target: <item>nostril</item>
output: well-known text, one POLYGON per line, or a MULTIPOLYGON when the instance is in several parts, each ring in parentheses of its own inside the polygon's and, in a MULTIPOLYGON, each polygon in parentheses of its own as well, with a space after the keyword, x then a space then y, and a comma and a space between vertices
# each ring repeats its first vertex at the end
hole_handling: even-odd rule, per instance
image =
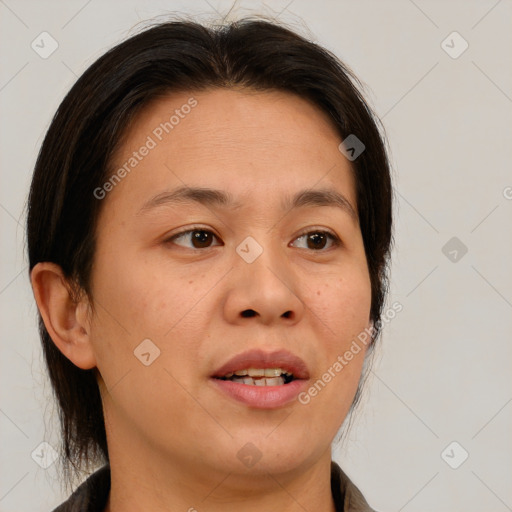
POLYGON ((247 318, 256 316, 257 313, 253 310, 251 309, 246 310, 242 311, 241 315, 243 318, 247 318))
POLYGON ((293 314, 292 311, 287 311, 281 315, 284 318, 292 318, 293 314))

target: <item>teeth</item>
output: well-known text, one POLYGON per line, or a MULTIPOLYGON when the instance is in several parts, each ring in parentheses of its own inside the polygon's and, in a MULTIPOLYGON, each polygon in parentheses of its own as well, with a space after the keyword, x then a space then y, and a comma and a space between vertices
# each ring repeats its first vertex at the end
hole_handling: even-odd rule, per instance
POLYGON ((231 382, 246 384, 244 385, 263 386, 277 386, 284 385, 285 381, 283 377, 261 378, 257 378, 255 379, 246 375, 245 377, 234 377, 231 382))
POLYGON ((266 380, 266 385, 269 386, 274 386, 283 385, 284 383, 284 378, 279 376, 278 377, 268 378, 264 379, 266 380))
POLYGON ((263 369, 259 369, 249 368, 247 371, 248 375, 251 377, 264 377, 265 375, 265 370, 263 369))
POLYGON ((225 378, 229 378, 234 375, 239 376, 262 377, 278 377, 284 374, 291 376, 292 374, 280 368, 271 368, 261 369, 249 368, 242 370, 238 370, 233 373, 230 373, 225 376, 225 378))

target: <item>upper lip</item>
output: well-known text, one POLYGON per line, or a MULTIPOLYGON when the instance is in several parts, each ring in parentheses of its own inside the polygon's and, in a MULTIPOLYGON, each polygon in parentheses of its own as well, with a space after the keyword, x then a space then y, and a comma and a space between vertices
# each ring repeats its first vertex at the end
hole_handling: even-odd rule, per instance
POLYGON ((240 370, 252 368, 258 369, 279 368, 293 374, 294 378, 299 379, 309 379, 309 372, 306 363, 299 357, 286 350, 278 350, 270 352, 265 352, 258 349, 253 349, 235 356, 215 371, 212 377, 223 377, 227 374, 240 370))

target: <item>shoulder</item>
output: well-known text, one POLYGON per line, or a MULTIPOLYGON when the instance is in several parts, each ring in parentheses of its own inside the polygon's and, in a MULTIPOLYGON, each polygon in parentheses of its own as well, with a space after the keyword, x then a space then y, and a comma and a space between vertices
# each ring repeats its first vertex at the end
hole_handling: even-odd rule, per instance
POLYGON ((360 490, 356 486, 335 462, 331 461, 331 488, 336 508, 336 512, 377 512, 370 507, 360 490))
POLYGON ((109 465, 105 465, 90 476, 80 485, 66 501, 56 508, 53 512, 103 512, 107 502, 110 489, 110 469, 109 465))

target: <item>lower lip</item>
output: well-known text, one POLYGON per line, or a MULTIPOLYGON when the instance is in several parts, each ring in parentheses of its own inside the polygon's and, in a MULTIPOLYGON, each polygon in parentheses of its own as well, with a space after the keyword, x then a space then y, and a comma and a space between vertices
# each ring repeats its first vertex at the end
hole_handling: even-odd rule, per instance
POLYGON ((293 380, 292 382, 278 386, 260 386, 237 383, 227 380, 217 379, 213 378, 214 385, 221 391, 237 401, 251 407, 263 409, 269 409, 281 407, 297 399, 298 394, 306 387, 306 380, 293 380))

